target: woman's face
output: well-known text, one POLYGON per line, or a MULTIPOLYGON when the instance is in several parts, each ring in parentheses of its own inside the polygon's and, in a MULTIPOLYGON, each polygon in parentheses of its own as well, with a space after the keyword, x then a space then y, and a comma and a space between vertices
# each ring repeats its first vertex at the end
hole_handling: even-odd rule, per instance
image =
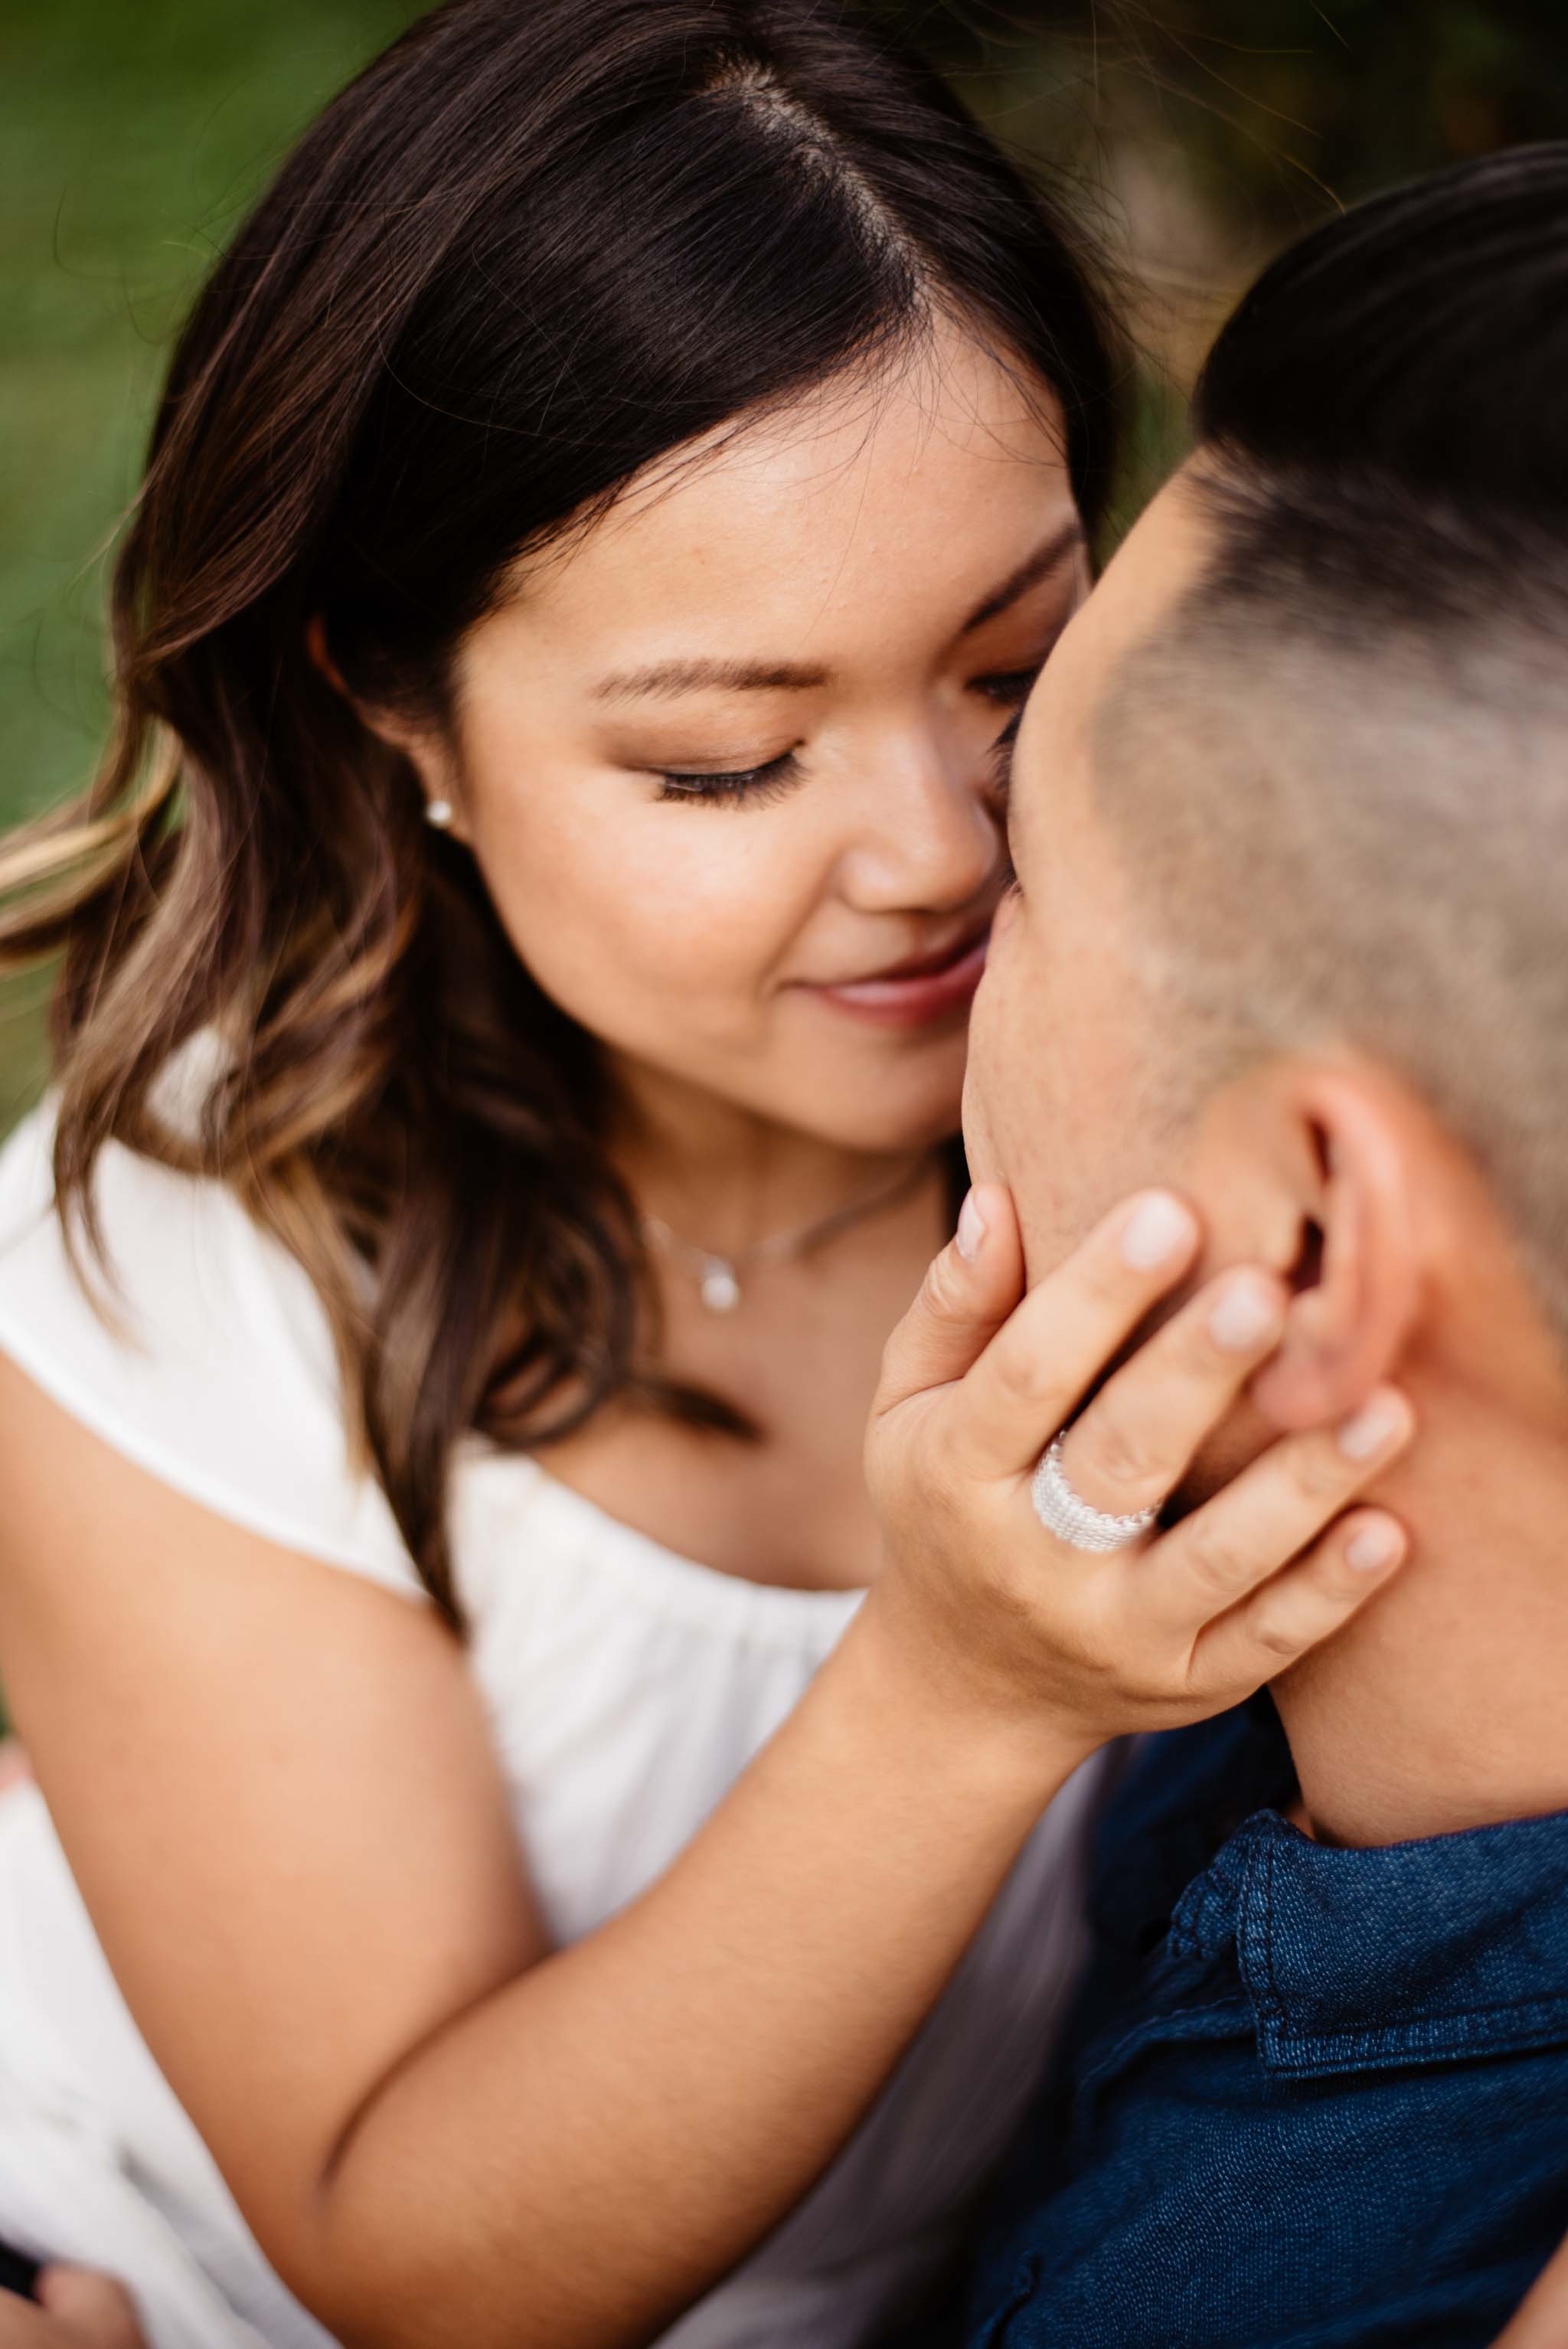
POLYGON ((850 1148, 887 1151, 943 1134, 956 1126, 967 1014, 1002 877, 994 749, 1085 586, 1082 537, 1049 409, 954 330, 926 363, 851 388, 839 384, 738 437, 665 485, 633 491, 593 533, 542 564, 468 638, 459 665, 455 753, 422 759, 428 786, 449 797, 510 936, 542 989, 610 1049, 634 1093, 659 1078, 850 1148))

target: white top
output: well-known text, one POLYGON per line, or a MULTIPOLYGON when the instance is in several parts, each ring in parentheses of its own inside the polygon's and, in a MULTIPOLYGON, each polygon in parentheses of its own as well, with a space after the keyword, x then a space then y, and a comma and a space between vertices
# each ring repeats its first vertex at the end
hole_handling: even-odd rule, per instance
MULTIPOLYGON (((789 1711, 850 1619, 860 1595, 760 1586, 695 1565, 611 1518, 527 1460, 473 1445, 453 1477, 453 1549, 474 1674, 485 1700, 525 1862, 557 1943, 591 1932, 664 1870, 789 1711)), ((173 1174, 112 1144, 97 1172, 98 1207, 121 1293, 113 1327, 96 1312, 67 1266, 53 1203, 48 1118, 40 1112, 0 1152, 0 1345, 80 1422, 174 1489, 271 1540, 426 1603, 380 1488, 350 1469, 327 1325, 307 1277, 221 1186, 173 1174)), ((79 2258, 119 2272, 137 2295, 158 2349, 322 2349, 327 2339, 264 2263, 196 2132, 159 2073, 113 1983, 40 1796, 27 1788, 0 1804, 0 2235, 37 2254, 79 2258)), ((870 2118, 818 2188, 757 2254, 665 2336, 668 2349, 847 2349, 866 2338, 890 2297, 943 2250, 949 2218, 1009 2130, 1040 2066, 1080 1949, 1081 1848, 1100 1774, 1091 1765, 1053 1804, 941 2004, 870 2118)))

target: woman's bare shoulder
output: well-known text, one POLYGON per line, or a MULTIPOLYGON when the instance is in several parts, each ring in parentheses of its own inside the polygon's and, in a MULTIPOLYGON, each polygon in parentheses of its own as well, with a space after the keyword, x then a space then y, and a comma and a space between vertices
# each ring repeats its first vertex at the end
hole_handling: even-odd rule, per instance
POLYGON ((329 1328, 303 1268, 254 1224, 226 1185, 185 1174, 113 1143, 100 1152, 90 1192, 100 1248, 78 1216, 70 1226, 56 1203, 48 1109, 26 1122, 0 1154, 0 1350, 84 1429, 186 1498, 278 1546, 350 1569, 418 1599, 421 1585, 381 1491, 354 1455, 329 1328))

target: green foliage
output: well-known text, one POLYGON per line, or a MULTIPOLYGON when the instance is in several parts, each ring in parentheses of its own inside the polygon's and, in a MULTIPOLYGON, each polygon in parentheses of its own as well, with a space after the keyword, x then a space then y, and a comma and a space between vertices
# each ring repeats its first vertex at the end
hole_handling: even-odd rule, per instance
MULTIPOLYGON (((0 17, 0 823, 55 802, 88 779, 103 728, 101 556, 131 495, 170 333, 214 252, 290 140, 325 97, 418 10, 407 0, 8 0, 0 17)), ((8 990, 0 1009, 0 1133, 36 1086, 41 1068, 36 988, 8 990)))
MULTIPOLYGON (((1273 244, 1330 208, 1454 160, 1568 132, 1568 18, 1559 0, 964 0, 923 17, 923 27, 959 74, 995 83, 1000 112, 1039 106, 1041 78, 1064 94, 1078 123, 1057 122, 1057 136, 1080 144, 1085 123, 1100 129, 1136 119, 1147 137, 1164 132, 1180 141, 1194 178, 1210 199, 1273 244)), ((882 14, 900 16, 899 0, 887 0, 882 14)))
POLYGON ((1568 24, 1555 0, 1205 0, 1197 10, 1174 6, 1170 15, 1192 31, 1156 30, 1150 54, 1179 109, 1208 112, 1209 131, 1191 124, 1194 148, 1243 202, 1253 202, 1283 227, 1330 200, 1345 202, 1447 162, 1529 140, 1560 135, 1568 123, 1568 24))
POLYGON ((139 0, 129 9, 113 0, 10 0, 0 27, 0 807, 8 814, 54 799, 91 760, 100 719, 98 556, 130 495, 169 333, 216 248, 292 136, 325 95, 416 10, 381 0, 139 0))

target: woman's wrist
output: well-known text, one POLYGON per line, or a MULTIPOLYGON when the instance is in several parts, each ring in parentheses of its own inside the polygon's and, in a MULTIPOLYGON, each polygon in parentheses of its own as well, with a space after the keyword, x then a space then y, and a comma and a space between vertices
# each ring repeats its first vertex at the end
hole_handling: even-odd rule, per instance
POLYGON ((832 1660, 842 1686, 850 1692, 863 1727, 901 1750, 909 1766, 940 1779, 956 1796, 1032 1818, 1102 1742, 1081 1723, 1066 1722, 1041 1701, 993 1677, 923 1619, 891 1581, 872 1588, 832 1660))

